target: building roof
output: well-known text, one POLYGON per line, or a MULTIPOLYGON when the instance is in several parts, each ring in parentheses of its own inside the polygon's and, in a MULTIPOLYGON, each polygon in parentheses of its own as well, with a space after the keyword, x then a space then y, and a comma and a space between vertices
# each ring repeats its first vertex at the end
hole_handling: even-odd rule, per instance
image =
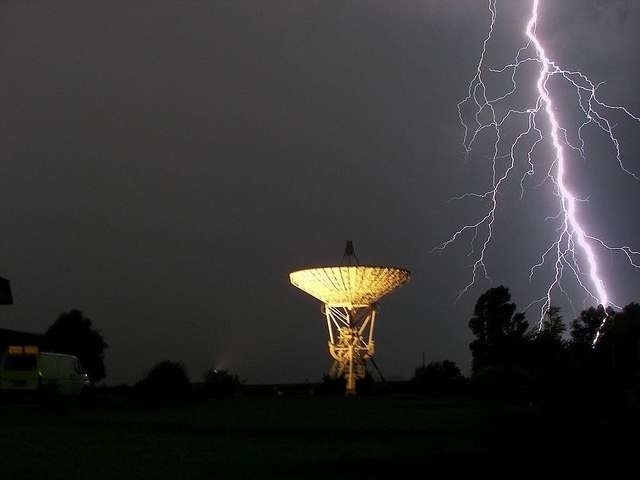
POLYGON ((45 338, 44 334, 32 333, 0 328, 0 352, 5 351, 9 345, 34 345, 41 346, 44 344, 45 338))

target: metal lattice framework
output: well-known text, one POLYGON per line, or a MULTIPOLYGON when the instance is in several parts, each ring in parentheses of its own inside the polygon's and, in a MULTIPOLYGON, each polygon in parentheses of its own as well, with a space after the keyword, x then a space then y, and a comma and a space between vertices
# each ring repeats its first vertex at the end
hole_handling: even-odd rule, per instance
POLYGON ((348 395, 356 394, 356 380, 364 377, 366 370, 366 362, 373 357, 375 350, 374 333, 377 310, 377 301, 384 296, 407 282, 410 277, 409 271, 400 268, 376 266, 353 266, 349 265, 314 268, 292 272, 289 277, 292 284, 324 303, 323 311, 326 318, 329 335, 328 348, 334 362, 331 373, 335 378, 344 376, 347 380, 346 391, 348 395))

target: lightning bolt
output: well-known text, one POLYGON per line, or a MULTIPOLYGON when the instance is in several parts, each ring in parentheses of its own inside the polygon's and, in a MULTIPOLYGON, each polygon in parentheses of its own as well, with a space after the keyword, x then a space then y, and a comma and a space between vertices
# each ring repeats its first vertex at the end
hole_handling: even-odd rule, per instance
MULTIPOLYGON (((546 218, 559 222, 556 239, 541 254, 539 262, 531 267, 529 278, 531 282, 538 268, 552 261, 554 274, 548 282, 544 296, 530 303, 527 309, 536 304, 540 305, 540 318, 538 328, 542 329, 555 292, 559 291, 572 303, 561 282, 565 273, 569 272, 579 286, 593 302, 607 308, 621 308, 613 303, 598 268, 597 250, 606 250, 624 255, 633 268, 640 269, 640 253, 628 246, 613 246, 589 232, 579 218, 578 207, 587 201, 577 197, 568 186, 566 180, 571 173, 565 156, 567 148, 585 158, 583 131, 587 126, 594 126, 600 129, 613 147, 619 168, 639 182, 640 177, 624 165, 620 145, 608 113, 617 112, 640 124, 640 118, 624 106, 611 105, 601 101, 597 91, 602 83, 595 83, 584 73, 564 68, 549 58, 536 31, 539 18, 540 0, 532 0, 530 13, 524 32, 526 42, 517 52, 512 63, 499 68, 486 68, 485 59, 497 20, 496 0, 488 0, 490 23, 476 68, 475 75, 469 83, 466 97, 457 104, 459 120, 464 130, 463 146, 469 156, 477 140, 485 134, 493 133, 491 161, 491 188, 482 193, 464 193, 453 200, 472 198, 488 201, 488 207, 477 221, 461 226, 449 239, 436 248, 442 250, 472 232, 470 255, 473 259, 471 280, 459 293, 458 298, 474 286, 479 276, 490 280, 486 263, 487 252, 492 242, 498 207, 498 197, 503 187, 511 178, 518 162, 524 162, 525 171, 520 179, 521 199, 524 195, 526 180, 536 174, 536 149, 541 142, 549 140, 553 157, 545 174, 543 183, 550 182, 559 205, 559 212, 546 218), (555 107, 548 83, 553 76, 562 80, 576 91, 577 105, 583 117, 576 131, 577 144, 571 144, 567 131, 560 123, 555 113, 555 107), (540 68, 535 85, 535 102, 523 108, 509 107, 508 101, 518 90, 517 74, 525 64, 537 64, 540 68), (510 87, 501 95, 489 98, 485 81, 487 71, 493 74, 510 74, 510 87), (514 129, 514 118, 524 118, 526 126, 516 133, 515 138, 511 143, 504 141, 506 125, 514 129), (529 145, 523 158, 518 158, 517 152, 527 141, 529 145), (539 127, 539 117, 546 117, 547 128, 539 127), (481 245, 477 251, 475 245, 480 237, 481 245), (500 109, 507 111, 499 115, 500 109)), ((593 341, 596 345, 607 319, 606 315, 593 341)))

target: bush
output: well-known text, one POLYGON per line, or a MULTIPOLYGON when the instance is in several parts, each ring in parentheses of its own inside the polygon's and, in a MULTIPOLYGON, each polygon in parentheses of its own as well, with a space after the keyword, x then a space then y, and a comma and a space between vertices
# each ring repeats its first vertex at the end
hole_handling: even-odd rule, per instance
POLYGON ((136 384, 134 388, 136 395, 146 402, 153 404, 161 404, 181 402, 189 398, 191 391, 191 384, 183 364, 178 362, 162 361, 154 366, 144 379, 136 384))
POLYGON ((240 382, 237 375, 232 374, 226 370, 211 369, 206 372, 203 377, 204 382, 201 391, 202 395, 208 398, 225 396, 238 392, 240 388, 240 382))
POLYGON ((425 366, 416 368, 412 382, 416 391, 426 394, 433 395, 460 393, 464 385, 465 380, 456 364, 451 361, 446 360, 441 362, 432 362, 425 366))

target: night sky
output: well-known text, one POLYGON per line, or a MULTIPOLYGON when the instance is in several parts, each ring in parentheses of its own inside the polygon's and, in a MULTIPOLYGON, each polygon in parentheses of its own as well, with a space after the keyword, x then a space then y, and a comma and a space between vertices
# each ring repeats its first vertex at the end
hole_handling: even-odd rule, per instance
MULTIPOLYGON (((487 190, 491 174, 481 141, 476 155, 465 158, 456 104, 465 96, 489 22, 485 0, 380 0, 358 1, 302 0, 153 1, 9 0, 0 5, 0 187, 1 235, 0 275, 11 279, 15 306, 2 307, 0 327, 42 332, 64 311, 80 308, 108 340, 107 383, 136 382, 157 360, 183 360, 194 381, 208 368, 228 368, 251 383, 318 380, 329 365, 326 326, 317 301, 289 285, 288 272, 302 267, 340 263, 345 240, 353 240, 361 263, 398 265, 412 270, 412 282, 382 301, 377 333, 377 361, 388 378, 409 378, 425 353, 426 361, 452 359, 468 372, 470 358, 468 320, 477 296, 492 285, 506 284, 520 308, 544 293, 545 272, 529 283, 528 272, 552 239, 554 224, 544 219, 559 210, 549 187, 532 184, 520 201, 518 181, 503 192, 487 264, 493 282, 482 281, 456 303, 456 294, 470 279, 469 237, 440 255, 431 251, 465 222, 477 221, 484 205, 476 201, 449 202, 457 194, 487 190)), ((631 1, 544 1, 539 31, 550 56, 605 83, 599 91, 603 98, 640 113, 640 3, 631 1)), ((640 184, 618 170, 611 146, 594 130, 589 130, 587 158, 570 160, 571 184, 581 198, 581 217, 593 232, 615 244, 640 245, 637 210, 640 200, 640 184)), ((522 42, 530 1, 498 1, 498 23, 487 61, 498 66, 509 62, 522 42)), ((618 305, 640 299, 640 274, 615 255, 601 254, 603 276, 618 305)), ((640 126, 615 116, 627 168, 640 172, 640 126)), ((566 285, 577 312, 586 305, 569 276, 566 285)), ((575 317, 569 303, 558 294, 556 298, 567 321, 575 317)), ((570 124, 571 109, 559 115, 570 124)), ((527 315, 532 324, 538 317, 532 309, 527 315)), ((572 93, 558 85, 557 94, 572 93)))

